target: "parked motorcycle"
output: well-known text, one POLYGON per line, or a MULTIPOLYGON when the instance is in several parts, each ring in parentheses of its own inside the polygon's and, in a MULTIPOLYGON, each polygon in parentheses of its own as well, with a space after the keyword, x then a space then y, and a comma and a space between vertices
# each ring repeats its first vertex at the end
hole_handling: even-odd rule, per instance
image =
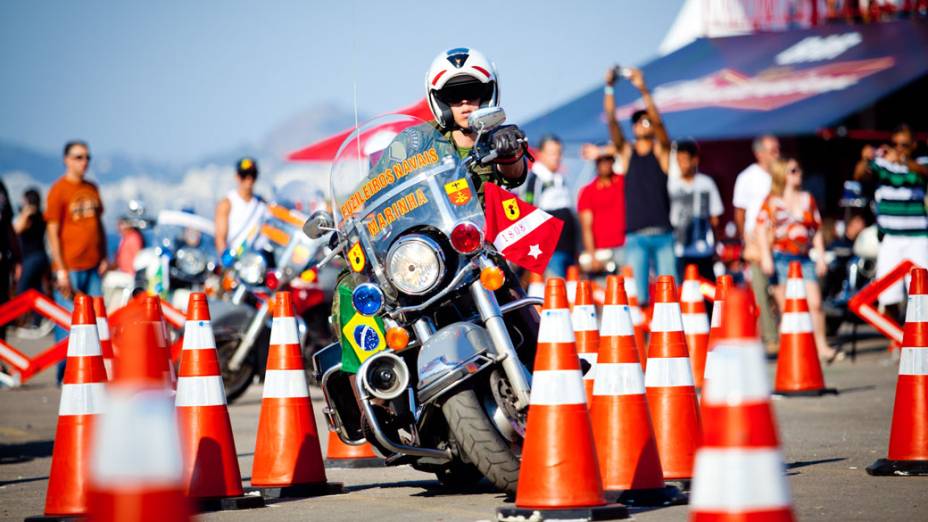
POLYGON ((233 268, 226 276, 233 278, 231 294, 227 300, 214 303, 212 321, 227 399, 231 403, 243 394, 258 375, 263 375, 269 342, 272 319, 271 301, 274 291, 291 290, 299 336, 307 365, 314 351, 331 343, 332 336, 327 322, 338 268, 332 266, 319 270, 308 267, 320 257, 326 241, 309 239, 299 229, 308 217, 299 212, 272 203, 262 223, 258 241, 234 263, 233 268))
POLYGON ((176 308, 185 309, 191 292, 202 291, 209 287, 217 290, 220 281, 216 274, 217 262, 213 240, 214 226, 212 221, 190 212, 170 210, 163 210, 158 214, 153 230, 153 246, 141 250, 136 256, 134 263, 136 288, 161 296, 176 308))
POLYGON ((330 232, 333 250, 320 264, 342 255, 351 267, 341 274, 332 323, 342 343, 334 343, 317 353, 312 361, 326 400, 325 415, 329 426, 348 445, 369 441, 384 454, 389 465, 409 464, 419 470, 435 473, 444 485, 468 485, 483 476, 501 490, 513 492, 517 483, 535 353, 540 299, 526 297, 514 275, 492 246, 483 241, 485 218, 468 168, 490 163, 496 156, 487 137, 506 120, 502 108, 483 108, 469 115, 469 125, 477 132, 476 145, 466 158, 460 159, 452 144, 429 124, 410 116, 392 115, 380 118, 354 131, 341 146, 330 174, 333 215, 316 211, 303 228, 309 237, 320 238, 330 232), (345 323, 345 309, 356 315, 345 323))

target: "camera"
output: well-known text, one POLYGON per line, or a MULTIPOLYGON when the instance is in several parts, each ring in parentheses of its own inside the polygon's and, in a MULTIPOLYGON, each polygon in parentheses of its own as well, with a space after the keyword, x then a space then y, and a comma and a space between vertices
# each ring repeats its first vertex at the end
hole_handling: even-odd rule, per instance
POLYGON ((616 65, 614 69, 616 77, 620 77, 628 79, 632 76, 632 69, 627 67, 623 67, 618 65, 616 65))

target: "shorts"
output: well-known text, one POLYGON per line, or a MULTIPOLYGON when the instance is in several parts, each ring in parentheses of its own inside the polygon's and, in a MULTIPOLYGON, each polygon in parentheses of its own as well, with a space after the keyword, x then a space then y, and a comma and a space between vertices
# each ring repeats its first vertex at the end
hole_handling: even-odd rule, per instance
POLYGON ((773 258, 775 270, 774 276, 769 283, 775 285, 785 285, 788 278, 788 274, 789 266, 792 261, 797 261, 801 263, 802 274, 805 281, 818 284, 818 279, 816 273, 815 264, 808 255, 799 255, 776 252, 773 252, 773 258))
MULTIPOLYGON (((876 274, 877 280, 890 272, 902 262, 907 259, 922 267, 928 267, 928 236, 910 236, 886 234, 881 241, 876 262, 876 274)), ((883 305, 897 304, 903 302, 904 292, 904 286, 910 278, 906 277, 905 281, 900 281, 886 289, 879 297, 879 303, 883 305)))

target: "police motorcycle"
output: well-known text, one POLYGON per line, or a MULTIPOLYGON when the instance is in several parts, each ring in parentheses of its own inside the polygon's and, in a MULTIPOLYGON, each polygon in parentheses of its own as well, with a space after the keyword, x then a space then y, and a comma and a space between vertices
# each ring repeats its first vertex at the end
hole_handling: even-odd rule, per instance
POLYGON ((325 267, 320 270, 311 267, 323 254, 325 240, 312 240, 300 231, 307 217, 304 213, 271 203, 254 240, 237 260, 228 259, 225 264, 233 266, 224 276, 223 286, 227 291, 224 300, 210 302, 212 321, 220 363, 220 369, 228 402, 232 403, 246 391, 257 375, 262 375, 265 367, 272 323, 272 295, 278 291, 290 291, 300 341, 306 365, 315 351, 331 342, 328 319, 337 268, 325 267))
POLYGON ((340 341, 320 350, 312 360, 327 403, 323 411, 329 426, 347 444, 371 443, 385 456, 388 465, 410 464, 418 470, 435 473, 441 483, 452 487, 472 484, 484 476, 498 489, 514 493, 518 477, 534 361, 540 299, 526 297, 500 255, 483 240, 484 214, 468 169, 497 158, 487 137, 506 120, 502 108, 482 108, 469 115, 469 127, 477 133, 476 146, 462 160, 451 143, 428 123, 406 115, 384 116, 356 130, 341 146, 329 176, 334 215, 316 211, 303 227, 309 238, 330 234, 331 253, 321 264, 337 255, 346 258, 351 268, 341 275, 332 322, 340 341))
POLYGON ((182 310, 186 308, 190 293, 218 287, 219 281, 216 271, 218 258, 214 248, 214 225, 212 221, 189 211, 163 210, 157 215, 152 232, 152 245, 139 251, 133 263, 135 274, 135 288, 164 297, 174 307, 182 310))

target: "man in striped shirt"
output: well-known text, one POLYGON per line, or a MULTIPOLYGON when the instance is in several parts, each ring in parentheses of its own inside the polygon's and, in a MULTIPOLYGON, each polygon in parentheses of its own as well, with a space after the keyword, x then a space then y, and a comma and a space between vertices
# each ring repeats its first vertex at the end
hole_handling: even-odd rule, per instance
MULTIPOLYGON (((876 184, 875 193, 877 224, 881 239, 876 268, 877 278, 881 278, 907 258, 922 267, 928 266, 928 215, 926 211, 926 185, 928 181, 928 167, 918 164, 912 157, 915 137, 907 125, 899 125, 892 134, 892 145, 875 149, 870 146, 864 147, 861 158, 855 169, 854 180, 871 180, 876 184)), ((880 304, 895 305, 903 300, 903 285, 901 281, 880 295, 880 304)))

